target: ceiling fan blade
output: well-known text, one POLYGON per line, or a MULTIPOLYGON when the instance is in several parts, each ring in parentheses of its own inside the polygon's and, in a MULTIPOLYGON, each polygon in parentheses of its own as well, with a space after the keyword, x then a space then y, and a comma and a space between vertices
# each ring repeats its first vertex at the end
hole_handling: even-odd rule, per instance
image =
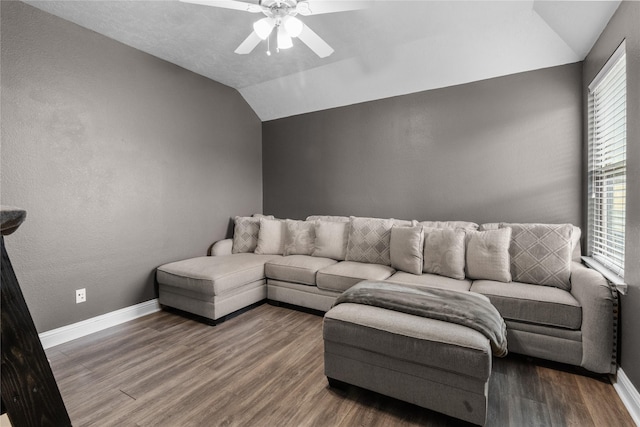
POLYGON ((322 14, 358 10, 365 9, 371 6, 371 2, 363 1, 337 0, 305 0, 297 3, 296 8, 298 13, 305 16, 322 14))
POLYGON ((262 8, 260 5, 241 1, 229 0, 178 0, 181 2, 216 7, 250 12, 253 13, 258 13, 262 12, 262 8))
POLYGON ((306 25, 304 25, 302 30, 298 37, 305 44, 312 50, 321 58, 324 58, 330 55, 334 52, 334 49, 329 46, 325 41, 306 25))
POLYGON ((236 54, 249 54, 262 40, 254 30, 237 48, 235 51, 236 54))

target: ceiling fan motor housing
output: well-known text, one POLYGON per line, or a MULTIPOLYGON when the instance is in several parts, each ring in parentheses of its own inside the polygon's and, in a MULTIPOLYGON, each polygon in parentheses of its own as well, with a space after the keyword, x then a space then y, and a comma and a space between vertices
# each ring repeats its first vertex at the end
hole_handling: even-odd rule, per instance
POLYGON ((295 0, 266 0, 261 2, 262 12, 267 16, 276 19, 278 25, 282 19, 287 16, 294 16, 298 14, 297 6, 298 2, 295 0))

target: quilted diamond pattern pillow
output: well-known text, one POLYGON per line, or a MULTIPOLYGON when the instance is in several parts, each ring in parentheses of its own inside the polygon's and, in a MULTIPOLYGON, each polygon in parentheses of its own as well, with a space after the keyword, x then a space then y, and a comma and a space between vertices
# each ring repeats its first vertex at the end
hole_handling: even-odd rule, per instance
POLYGON ((232 253, 239 253, 254 252, 257 246, 258 240, 258 236, 260 225, 260 219, 258 218, 236 216, 235 221, 234 234, 233 238, 232 253))
POLYGON ((393 220, 386 219, 351 217, 346 260, 367 263, 390 265, 390 242, 391 230, 393 226, 393 220))
POLYGON ((510 249, 512 281, 557 287, 569 291, 570 287, 570 274, 573 226, 569 224, 500 224, 501 228, 510 227, 512 231, 510 249))

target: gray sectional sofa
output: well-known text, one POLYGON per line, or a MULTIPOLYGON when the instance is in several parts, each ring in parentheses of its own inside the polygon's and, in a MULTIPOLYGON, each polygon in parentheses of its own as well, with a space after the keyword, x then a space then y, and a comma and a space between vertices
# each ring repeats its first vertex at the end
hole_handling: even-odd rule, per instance
POLYGON ((583 367, 597 373, 613 373, 616 366, 614 358, 616 295, 604 277, 580 263, 580 229, 568 224, 478 224, 467 222, 438 222, 350 217, 310 216, 304 221, 285 220, 260 215, 252 217, 236 217, 233 239, 222 240, 213 245, 211 255, 166 264, 157 269, 160 304, 200 316, 214 323, 243 308, 268 300, 326 312, 342 292, 362 280, 377 280, 430 288, 443 288, 486 295, 508 324, 508 351, 583 367))

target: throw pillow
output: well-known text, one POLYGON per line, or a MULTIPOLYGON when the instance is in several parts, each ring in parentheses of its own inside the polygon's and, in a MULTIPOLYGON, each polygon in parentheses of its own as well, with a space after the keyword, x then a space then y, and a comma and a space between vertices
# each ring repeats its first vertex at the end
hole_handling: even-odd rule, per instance
POLYGON ((512 229, 510 249, 512 281, 555 287, 569 291, 571 287, 570 282, 573 225, 569 224, 501 224, 500 227, 508 227, 512 229))
POLYGON ((390 241, 391 229, 393 225, 393 220, 386 219, 351 217, 346 260, 351 261, 386 265, 390 265, 390 241))
POLYGON ((390 256, 391 266, 395 269, 418 275, 422 274, 422 259, 424 235, 422 226, 409 227, 405 226, 393 226, 391 230, 390 239, 390 256))
POLYGON ((256 248, 258 240, 258 235, 260 227, 260 219, 258 218, 244 217, 236 216, 234 220, 235 223, 232 249, 232 253, 241 253, 254 252, 256 248))
POLYGON ((346 253, 349 229, 349 222, 340 222, 319 220, 315 222, 315 236, 314 249, 311 256, 329 258, 341 261, 345 259, 346 253))
POLYGON ((308 221, 297 221, 287 219, 285 222, 285 239, 283 255, 311 255, 314 249, 315 235, 315 226, 314 222, 308 221))
POLYGON ((284 220, 260 218, 260 227, 257 245, 255 251, 256 254, 269 255, 282 255, 284 248, 285 226, 284 220))
POLYGON ((509 249, 511 240, 511 228, 502 228, 504 229, 481 231, 466 231, 466 266, 467 272, 466 276, 471 279, 477 279, 494 280, 504 282, 510 282, 511 278, 509 249))
POLYGON ((463 229, 443 228, 424 228, 424 263, 423 268, 425 273, 430 273, 461 280, 465 278, 465 232, 463 229))

